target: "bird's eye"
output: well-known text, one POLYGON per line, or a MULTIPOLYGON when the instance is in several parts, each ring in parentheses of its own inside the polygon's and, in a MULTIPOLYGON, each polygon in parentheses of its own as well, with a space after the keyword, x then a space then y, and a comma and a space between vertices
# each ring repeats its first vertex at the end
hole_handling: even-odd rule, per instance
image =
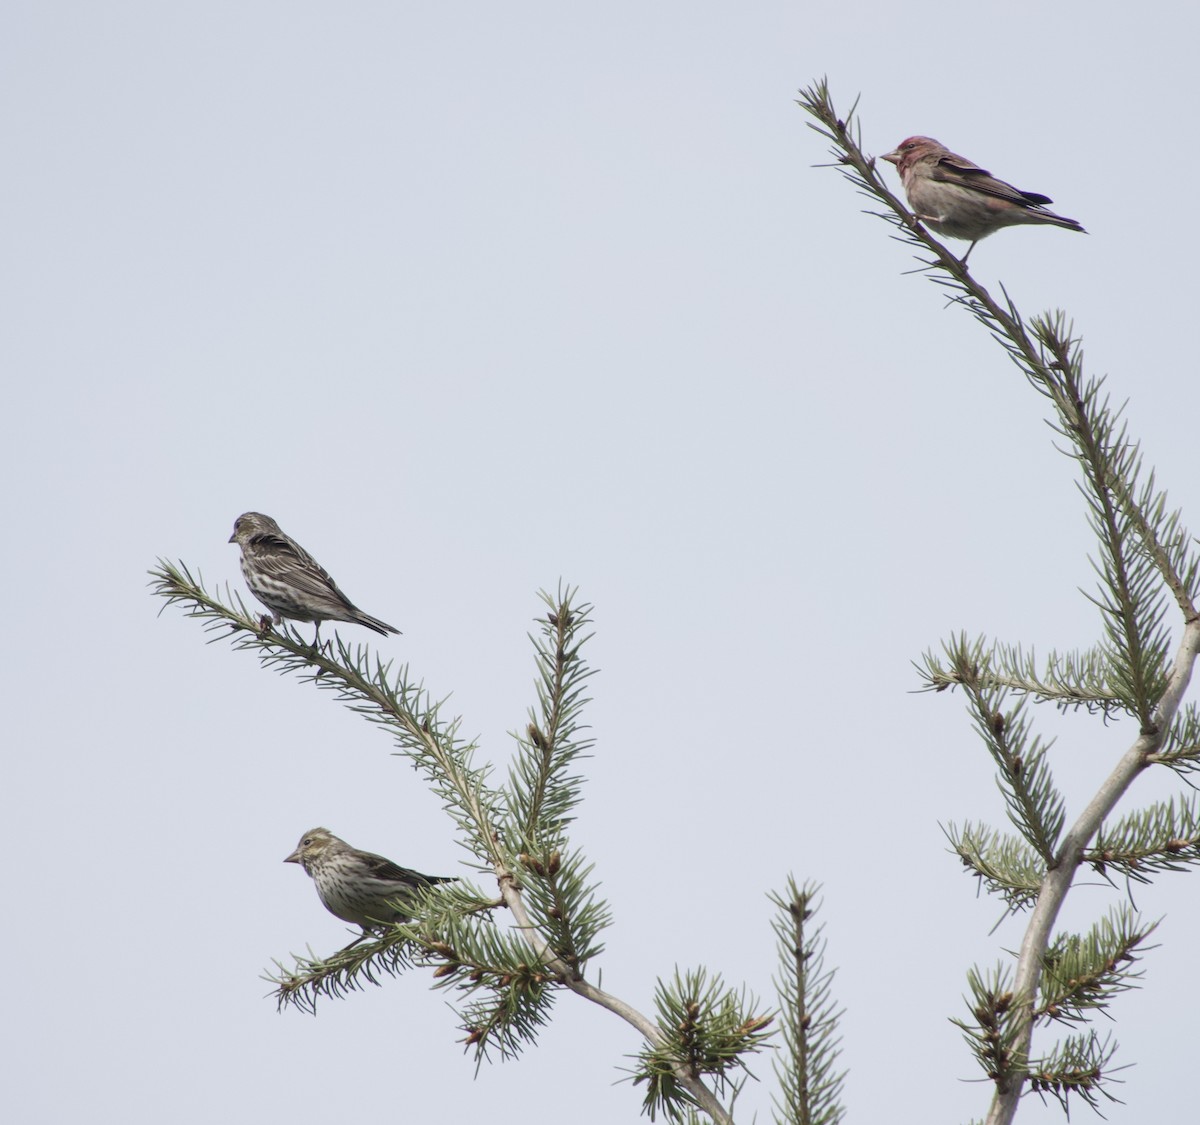
POLYGON ((311 846, 314 841, 312 837, 306 837, 302 842, 302 847, 307 847, 311 846))

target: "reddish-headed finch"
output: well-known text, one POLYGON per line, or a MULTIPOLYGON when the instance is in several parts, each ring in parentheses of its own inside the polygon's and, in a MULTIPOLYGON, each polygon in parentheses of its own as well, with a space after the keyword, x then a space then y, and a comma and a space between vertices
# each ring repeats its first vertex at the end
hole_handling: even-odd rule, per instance
POLYGON ((913 135, 881 158, 896 165, 909 203, 916 217, 938 234, 970 241, 971 245, 961 260, 963 265, 977 241, 1006 226, 1025 224, 1046 224, 1086 233, 1077 221, 1057 215, 1044 207, 1053 201, 1044 195, 1021 191, 927 137, 913 135))

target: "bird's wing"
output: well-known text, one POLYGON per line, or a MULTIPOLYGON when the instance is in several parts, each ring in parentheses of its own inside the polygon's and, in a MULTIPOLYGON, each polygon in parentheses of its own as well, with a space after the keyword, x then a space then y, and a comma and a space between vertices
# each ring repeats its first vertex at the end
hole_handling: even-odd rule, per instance
POLYGON ((326 598, 332 593, 348 607, 352 605, 323 567, 297 543, 289 537, 269 534, 261 534, 253 537, 248 544, 253 552, 256 563, 265 574, 279 577, 301 591, 320 598, 326 598))
POLYGON ((1010 184, 993 176, 986 170, 955 154, 947 153, 939 158, 932 170, 931 178, 937 181, 954 183, 991 196, 1023 205, 1040 205, 1052 203, 1050 198, 1036 193, 1024 192, 1010 184))
POLYGON ((444 881, 444 877, 432 877, 423 875, 413 870, 404 868, 381 856, 371 853, 361 853, 362 859, 371 876, 383 880, 401 883, 414 887, 444 881))

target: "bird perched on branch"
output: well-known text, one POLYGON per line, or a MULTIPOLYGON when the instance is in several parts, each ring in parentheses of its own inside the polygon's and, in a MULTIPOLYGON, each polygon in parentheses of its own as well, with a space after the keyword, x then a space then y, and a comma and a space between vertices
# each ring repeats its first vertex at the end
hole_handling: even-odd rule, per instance
POLYGON ((454 881, 454 877, 429 876, 404 868, 381 856, 356 849, 324 828, 318 827, 305 833, 294 850, 283 862, 300 864, 313 879, 322 904, 336 917, 361 927, 364 934, 352 946, 388 924, 405 921, 412 917, 405 907, 414 890, 443 882, 454 881))
POLYGON ((896 165, 909 203, 916 217, 938 234, 972 242, 961 261, 964 265, 976 242, 1003 227, 1024 224, 1054 225, 1085 234, 1084 228, 1075 220, 1058 215, 1044 208, 1053 200, 1043 195, 1019 190, 928 137, 912 136, 881 158, 896 165))
POLYGON ((260 513, 247 512, 237 518, 230 541, 241 547, 241 570, 253 595, 271 611, 276 625, 284 618, 315 623, 314 648, 319 644, 319 624, 325 620, 345 621, 363 625, 381 634, 398 634, 399 630, 360 610, 350 602, 327 572, 294 540, 285 534, 273 519, 260 513))

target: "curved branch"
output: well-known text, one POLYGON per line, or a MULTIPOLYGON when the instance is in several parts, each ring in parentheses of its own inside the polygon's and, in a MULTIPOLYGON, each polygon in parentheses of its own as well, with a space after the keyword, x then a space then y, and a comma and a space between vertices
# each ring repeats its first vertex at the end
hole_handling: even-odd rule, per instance
MULTIPOLYGON (((1185 628, 1168 683, 1154 711, 1153 723, 1129 748, 1065 836, 1053 868, 1047 872, 1021 946, 1013 989, 1017 1006, 1018 1032, 1014 1049, 1014 1058, 1028 1058, 1032 1038, 1033 1009, 1053 926, 1086 849, 1103 822, 1162 743, 1166 731, 1179 708, 1200 651, 1200 621, 1191 620, 1185 628)), ((1026 1079, 1020 1075, 998 1086, 985 1125, 1011 1125, 1026 1079)))
MULTIPOLYGON (((653 1021, 624 1001, 589 983, 556 955, 532 922, 525 907, 523 896, 512 873, 498 868, 497 873, 502 895, 520 930, 539 959, 558 976, 560 982, 575 993, 624 1019, 654 1046, 662 1046, 666 1041, 653 1021)), ((717 1125, 734 1125, 732 1116, 703 1081, 681 1064, 674 1070, 678 1081, 717 1125)))

